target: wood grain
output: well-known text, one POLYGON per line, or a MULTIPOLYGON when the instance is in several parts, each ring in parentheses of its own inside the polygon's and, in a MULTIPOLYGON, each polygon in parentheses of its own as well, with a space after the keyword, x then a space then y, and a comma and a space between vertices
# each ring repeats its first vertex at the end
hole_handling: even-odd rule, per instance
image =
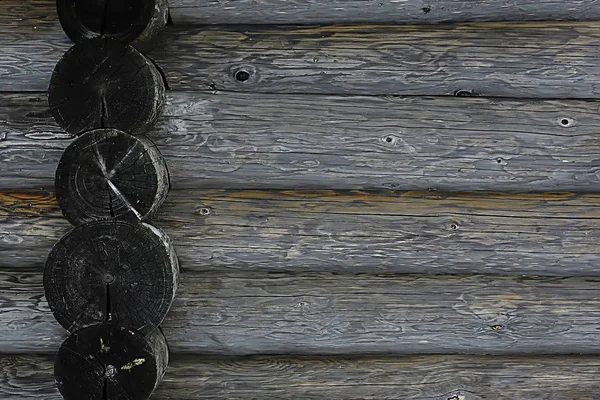
MULTIPOLYGON (((294 274, 251 272, 229 273, 224 271, 212 273, 184 273, 177 296, 162 326, 172 352, 219 355, 286 354, 466 354, 597 354, 600 350, 600 299, 597 295, 600 280, 596 278, 531 278, 512 276, 452 276, 341 274, 318 273, 294 274)), ((3 268, 0 273, 0 353, 55 352, 64 336, 64 331, 54 320, 43 297, 42 274, 37 269, 3 268)))
MULTIPOLYGON (((512 399, 547 400, 570 399, 593 400, 600 389, 597 373, 600 364, 598 357, 580 356, 511 357, 489 356, 422 356, 349 358, 343 357, 282 358, 276 357, 220 358, 174 355, 164 380, 151 399, 214 399, 218 398, 239 399, 257 398, 264 399, 373 399, 425 399, 448 400, 512 399)), ((33 399, 61 400, 52 380, 52 358, 41 355, 0 356, 0 395, 4 400, 33 399)))
MULTIPOLYGON (((596 44, 600 38, 600 22, 532 22, 526 23, 490 23, 450 25, 388 26, 270 27, 233 26, 201 27, 171 26, 161 38, 161 42, 150 55, 162 67, 172 90, 220 90, 268 93, 357 94, 380 95, 441 95, 470 94, 480 96, 538 98, 597 98, 600 92, 600 56, 596 50, 596 44)), ((0 60, 0 91, 46 91, 52 67, 69 46, 63 34, 22 33, 22 29, 16 32, 0 33, 0 42, 4 51, 0 60)))
MULTIPOLYGON (((467 191, 476 190, 523 192, 557 191, 600 192, 598 129, 600 125, 600 101, 557 100, 553 101, 462 98, 265 95, 234 93, 171 93, 168 97, 164 115, 149 135, 164 155, 171 172, 173 188, 264 189, 377 189, 467 191)), ((0 188, 51 188, 54 183, 54 172, 64 150, 72 140, 54 122, 47 108, 44 93, 4 93, 0 102, 0 188)))
POLYGON ((400 2, 372 0, 193 0, 170 0, 170 13, 175 24, 276 24, 357 23, 430 23, 472 21, 531 20, 594 20, 600 17, 600 3, 596 0, 512 0, 439 0, 433 1, 409 0, 400 2))
MULTIPOLYGON (((318 271, 365 273, 378 272, 448 274, 476 273, 563 276, 597 276, 598 245, 600 239, 600 194, 567 194, 513 195, 488 193, 458 194, 412 192, 397 193, 391 192, 374 193, 346 192, 175 191, 152 222, 163 228, 176 244, 181 268, 187 271, 240 271, 303 272, 318 271)), ((0 267, 26 267, 43 264, 51 247, 71 228, 60 214, 51 193, 42 191, 22 192, 8 191, 0 194, 0 267)))

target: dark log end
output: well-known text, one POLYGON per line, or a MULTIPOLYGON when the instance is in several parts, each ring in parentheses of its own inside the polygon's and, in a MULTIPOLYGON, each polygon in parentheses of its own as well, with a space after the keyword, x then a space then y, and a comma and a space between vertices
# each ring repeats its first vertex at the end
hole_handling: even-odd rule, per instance
POLYGON ((65 399, 96 399, 100 400, 119 399, 127 399, 131 400, 148 399, 164 375, 168 361, 168 351, 165 339, 159 329, 146 337, 139 333, 111 324, 100 324, 77 331, 67 338, 58 351, 55 361, 54 373, 58 388, 65 399))
POLYGON ((131 44, 141 51, 149 51, 153 46, 156 39, 166 25, 168 13, 166 0, 57 0, 57 10, 60 22, 65 32, 75 43, 82 39, 89 39, 101 36, 107 37, 126 44, 131 44))
POLYGON ((158 229, 147 224, 113 220, 88 223, 71 230, 56 244, 47 258, 44 274, 44 288, 47 301, 57 320, 63 327, 71 332, 103 322, 111 322, 146 335, 155 330, 168 312, 176 291, 178 275, 178 265, 174 249, 168 237, 158 229))
POLYGON ((144 220, 152 216, 166 198, 169 187, 168 171, 163 158, 156 146, 147 138, 140 136, 133 136, 114 129, 100 129, 85 133, 71 143, 64 153, 57 168, 55 184, 57 200, 65 218, 75 225, 102 219, 144 220))
POLYGON ((107 38, 98 38, 79 42, 70 49, 57 64, 53 72, 48 92, 50 109, 57 122, 69 133, 78 134, 94 129, 103 128, 113 128, 132 134, 143 133, 154 124, 162 111, 165 100, 165 86, 161 75, 152 62, 132 47, 107 38))

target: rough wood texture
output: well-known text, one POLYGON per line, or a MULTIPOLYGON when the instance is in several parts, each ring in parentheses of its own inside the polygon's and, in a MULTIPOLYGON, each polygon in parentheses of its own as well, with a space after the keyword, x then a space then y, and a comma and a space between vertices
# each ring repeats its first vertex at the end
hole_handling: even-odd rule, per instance
MULTIPOLYGON (((183 269, 190 271, 298 271, 427 273, 436 274, 459 273, 512 274, 569 276, 595 276, 599 274, 597 245, 600 240, 600 195, 551 194, 534 195, 409 193, 267 192, 175 191, 152 222, 164 229, 177 245, 179 260, 183 269)), ((49 249, 70 226, 61 217, 50 192, 3 192, 0 196, 0 267, 26 267, 42 264, 49 249)))
MULTIPOLYGON (((252 92, 339 94, 441 95, 467 94, 533 98, 598 98, 600 91, 600 57, 595 46, 600 39, 600 22, 546 22, 542 23, 497 23, 427 26, 371 26, 291 27, 170 27, 161 38, 162 43, 150 55, 162 67, 173 90, 224 90, 252 92)), ((0 91, 46 90, 51 68, 68 48, 62 35, 22 33, 0 34, 4 52, 0 60, 0 91)))
POLYGON ((62 156, 56 172, 55 190, 58 203, 65 218, 75 225, 102 219, 113 219, 138 221, 146 219, 155 213, 165 199, 169 188, 169 178, 166 164, 157 147, 148 139, 142 136, 136 137, 117 130, 101 129, 85 133, 71 143, 62 156))
MULTIPOLYGON (((214 399, 218 398, 239 399, 257 398, 278 400, 283 399, 339 400, 358 399, 401 399, 471 400, 494 399, 562 400, 566 399, 593 400, 600 389, 597 373, 600 363, 598 357, 578 356, 542 357, 456 356, 422 356, 350 358, 330 357, 308 358, 214 358, 174 355, 164 379, 151 399, 214 399)), ((0 395, 4 400, 33 399, 61 400, 52 380, 52 359, 48 356, 0 356, 0 395)))
POLYGON ((419 0, 391 1, 371 0, 204 0, 170 0, 170 13, 175 24, 286 24, 371 23, 432 23, 470 21, 571 20, 589 20, 600 19, 600 2, 595 0, 435 0, 430 2, 419 0))
MULTIPOLYGON (((178 172, 172 176, 173 188, 284 189, 377 189, 470 191, 475 190, 524 192, 535 191, 600 191, 598 136, 600 102, 483 99, 469 98, 303 96, 299 95, 264 95, 233 93, 170 93, 164 114, 149 135, 164 155, 170 170, 178 172)), ((0 102, 0 188, 51 188, 54 183, 54 170, 71 139, 53 121, 41 94, 14 94, 4 93, 0 102)))
MULTIPOLYGON (((181 280, 177 296, 162 326, 172 352, 221 355, 277 354, 516 354, 597 354, 600 350, 600 299, 597 295, 599 278, 532 278, 509 276, 436 276, 384 274, 378 275, 329 274, 325 273, 290 274, 256 273, 249 271, 230 273, 220 271, 212 273, 187 273, 181 280)), ((64 331, 53 319, 44 299, 40 269, 3 268, 0 274, 0 303, 4 306, 0 318, 0 353, 54 352, 64 337, 64 331)))
POLYGON ((165 84, 161 75, 152 62, 132 47, 107 38, 97 38, 78 42, 58 62, 52 74, 48 91, 48 100, 51 112, 58 124, 71 134, 79 134, 93 129, 104 128, 113 128, 132 134, 144 133, 153 126, 162 111, 165 100, 165 84))
POLYGON ((596 44, 600 38, 600 23, 544 23, 505 24, 504 23, 437 26, 349 26, 282 28, 252 28, 226 31, 222 28, 187 28, 173 29, 153 54, 174 90, 214 89, 247 92, 394 95, 453 95, 457 93, 470 93, 482 96, 576 98, 597 98, 600 94, 600 55, 596 50, 596 44))
POLYGON ((56 6, 56 0, 4 0, 0 2, 0 32, 9 33, 15 33, 19 32, 28 33, 49 33, 58 34, 62 33, 62 29, 58 21, 56 6))
POLYGON ((111 324, 102 324, 82 329, 72 334, 61 346, 56 356, 54 372, 58 388, 66 400, 147 400, 163 378, 168 363, 168 350, 164 336, 160 331, 156 331, 145 337, 139 333, 111 324))
POLYGON ((67 233, 52 249, 47 259, 44 271, 44 283, 45 295, 57 321, 66 329, 72 332, 93 325, 109 321, 126 328, 148 334, 157 328, 169 310, 177 289, 178 265, 174 249, 168 237, 162 232, 148 224, 117 221, 98 221, 79 226, 67 233))
POLYGON ((120 42, 130 44, 141 51, 148 51, 154 46, 154 42, 165 27, 167 20, 167 0, 57 0, 56 5, 61 24, 66 34, 75 42, 85 38, 89 39, 101 36, 110 38, 120 42))

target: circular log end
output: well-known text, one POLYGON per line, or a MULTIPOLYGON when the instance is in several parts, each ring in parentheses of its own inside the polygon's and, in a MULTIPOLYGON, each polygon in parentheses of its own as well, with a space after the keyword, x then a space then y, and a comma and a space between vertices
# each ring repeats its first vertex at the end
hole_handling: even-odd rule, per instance
POLYGON ((77 135, 93 129, 104 128, 113 128, 132 134, 143 133, 155 123, 163 109, 165 101, 165 84, 160 73, 151 61, 132 47, 106 38, 97 38, 79 42, 69 49, 56 65, 51 78, 48 93, 49 106, 53 116, 59 125, 68 132, 77 135))
POLYGON ((147 138, 140 136, 133 136, 114 129, 99 129, 85 133, 72 142, 65 151, 58 165, 55 182, 56 197, 65 218, 75 225, 102 219, 144 220, 153 215, 166 198, 169 187, 168 171, 163 158, 156 146, 147 138))
POLYGON ((159 329, 146 337, 139 333, 111 324, 99 324, 75 332, 63 342, 56 356, 54 369, 55 379, 60 392, 66 400, 95 399, 101 400, 124 399, 134 400, 148 399, 164 375, 168 361, 168 351, 165 339, 159 329))
POLYGON ((47 301, 58 322, 70 332, 101 323, 111 322, 128 329, 146 334, 154 331, 162 321, 170 308, 177 288, 178 264, 174 249, 168 237, 159 229, 144 223, 115 221, 97 221, 79 226, 70 231, 54 246, 47 259, 44 272, 44 288, 47 301))
POLYGON ((149 51, 153 46, 156 39, 166 26, 168 12, 166 0, 57 0, 57 11, 62 28, 70 39, 76 42, 82 39, 90 39, 101 36, 110 38, 119 42, 132 45, 142 51, 149 51))

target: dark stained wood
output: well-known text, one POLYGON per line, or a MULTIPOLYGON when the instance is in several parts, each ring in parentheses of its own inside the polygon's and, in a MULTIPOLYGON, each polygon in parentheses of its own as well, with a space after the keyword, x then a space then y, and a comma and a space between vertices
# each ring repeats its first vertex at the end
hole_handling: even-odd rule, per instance
POLYGON ((152 62, 132 47, 107 38, 97 38, 78 42, 63 56, 54 69, 48 90, 48 100, 52 114, 60 126, 73 135, 99 128, 114 128, 132 134, 143 133, 153 125, 162 111, 165 99, 165 88, 163 78, 152 62))
POLYGON ((56 356, 54 372, 58 388, 66 400, 79 400, 83 399, 98 400, 143 400, 148 399, 163 377, 168 363, 168 351, 165 339, 159 330, 146 337, 139 333, 111 324, 101 324, 82 329, 72 334, 61 346, 56 356))
POLYGON ((390 1, 372 0, 201 0, 170 0, 170 13, 175 24, 291 24, 366 23, 432 23, 470 21, 533 20, 589 20, 600 19, 600 2, 595 0, 438 0, 429 2, 420 0, 390 1))
POLYGON ((55 186, 57 200, 63 214, 72 224, 77 225, 99 219, 144 220, 155 213, 165 199, 169 188, 169 181, 167 168, 163 158, 158 149, 150 140, 144 137, 136 137, 113 129, 100 129, 87 132, 72 142, 65 151, 57 168, 55 186))
MULTIPOLYGON (((240 399, 256 398, 265 399, 330 399, 334 400, 399 398, 418 399, 461 399, 465 400, 498 399, 512 400, 517 399, 572 399, 591 400, 600 390, 597 374, 600 363, 598 357, 580 356, 511 357, 487 356, 421 356, 352 358, 347 357, 291 358, 268 357, 246 358, 209 358, 202 356, 189 356, 173 355, 166 376, 151 399, 219 398, 240 399)), ((12 355, 0 357, 0 395, 4 400, 37 399, 58 400, 62 399, 53 387, 51 356, 12 355)))
MULTIPOLYGON (((289 95, 264 95, 233 93, 171 93, 168 97, 163 117, 149 134, 164 156, 171 171, 173 188, 282 189, 378 189, 466 191, 477 190, 520 192, 541 191, 600 191, 598 136, 600 102, 565 100, 546 101, 467 98, 317 96, 289 95)), ((0 188, 51 188, 54 183, 54 170, 71 139, 54 122, 45 104, 43 94, 5 94, 0 99, 0 113, 6 121, 0 125, 0 188)))
POLYGON ((56 319, 63 327, 71 332, 93 325, 108 321, 120 326, 146 334, 155 330, 163 320, 172 303, 177 288, 178 266, 173 246, 165 234, 148 224, 117 221, 99 221, 82 225, 71 230, 54 246, 47 259, 44 271, 44 286, 45 296, 56 319))
MULTIPOLYGON (((224 90, 250 92, 279 93, 417 95, 466 95, 536 98, 580 98, 597 99, 600 93, 600 55, 596 50, 596 44, 600 38, 600 22, 546 22, 541 23, 491 23, 452 25, 390 26, 272 27, 170 27, 160 39, 162 43, 149 55, 162 67, 172 90, 224 90)), ((46 90, 51 68, 68 48, 62 35, 27 33, 0 34, 4 52, 0 60, 0 70, 7 71, 0 76, 0 91, 46 90)))
POLYGON ((56 5, 60 22, 65 32, 73 41, 77 42, 83 38, 89 39, 101 36, 110 38, 126 44, 130 44, 141 51, 148 51, 154 46, 154 42, 165 27, 167 20, 167 0, 57 0, 56 5))
MULTIPOLYGON (((600 281, 592 277, 560 278, 504 276, 437 276, 381 274, 331 274, 327 273, 293 274, 247 271, 240 272, 184 273, 173 305, 162 325, 171 352, 222 355, 278 354, 450 354, 598 354, 600 350, 600 299, 597 294, 600 281)), ((0 272, 0 301, 4 306, 0 318, 0 353, 54 352, 64 337, 64 330, 54 321, 43 297, 41 268, 3 268, 0 272)))
MULTIPOLYGON (((397 193, 378 193, 344 192, 174 191, 152 222, 164 229, 177 245, 179 260, 183 269, 196 272, 250 271, 293 272, 321 271, 363 273, 382 272, 448 274, 476 273, 569 276, 596 276, 600 273, 597 262, 600 227, 600 194, 567 194, 513 195, 488 193, 474 194, 456 194, 415 192, 397 193)), ((49 249, 69 228, 68 223, 62 219, 51 194, 46 192, 3 192, 0 197, 0 267, 29 267, 43 263, 49 249)))

